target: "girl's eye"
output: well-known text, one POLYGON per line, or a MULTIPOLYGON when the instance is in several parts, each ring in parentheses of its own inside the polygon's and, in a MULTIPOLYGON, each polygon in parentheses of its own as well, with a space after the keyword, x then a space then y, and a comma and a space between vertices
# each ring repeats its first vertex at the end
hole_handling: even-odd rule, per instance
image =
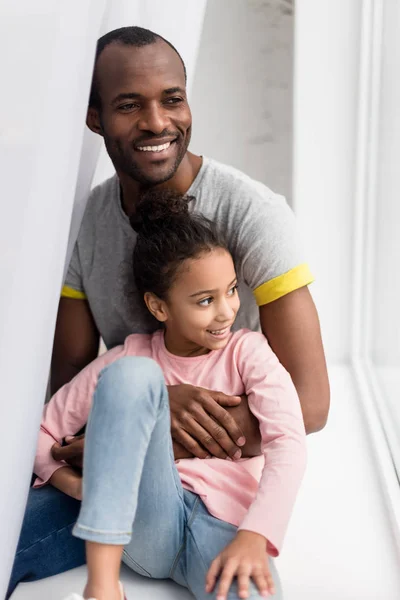
POLYGON ((238 284, 236 284, 229 290, 228 295, 229 296, 233 296, 236 292, 238 288, 238 284))
POLYGON ((199 306, 209 306, 211 304, 212 300, 211 296, 198 302, 199 306))

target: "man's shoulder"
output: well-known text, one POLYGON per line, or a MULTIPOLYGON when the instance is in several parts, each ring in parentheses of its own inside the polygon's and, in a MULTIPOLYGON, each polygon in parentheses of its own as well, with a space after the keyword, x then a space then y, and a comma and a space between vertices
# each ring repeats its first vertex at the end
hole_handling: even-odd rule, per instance
POLYGON ((231 203, 240 198, 241 204, 246 200, 251 204, 257 205, 258 203, 269 204, 286 204, 285 198, 281 195, 275 192, 262 182, 255 179, 235 167, 220 162, 211 158, 207 158, 206 168, 207 166, 206 175, 200 184, 207 188, 210 187, 220 193, 221 202, 225 200, 231 203))
POLYGON ((85 244, 92 239, 95 234, 98 230, 109 226, 116 221, 117 212, 115 209, 118 191, 118 183, 117 176, 115 175, 95 186, 91 191, 87 201, 80 228, 78 239, 78 243, 85 244))
POLYGON ((96 214, 101 212, 104 208, 110 204, 110 200, 116 196, 118 188, 118 180, 116 174, 99 184, 92 189, 88 198, 85 214, 96 214))

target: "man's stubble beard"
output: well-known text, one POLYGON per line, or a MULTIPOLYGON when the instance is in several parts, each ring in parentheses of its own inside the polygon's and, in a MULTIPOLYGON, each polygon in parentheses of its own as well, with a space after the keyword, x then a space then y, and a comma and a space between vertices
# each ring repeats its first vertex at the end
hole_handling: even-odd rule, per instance
POLYGON ((152 186, 164 183, 173 177, 177 171, 181 163, 185 156, 189 146, 191 138, 191 126, 187 131, 185 141, 172 167, 161 178, 151 178, 145 174, 141 170, 134 161, 128 160, 121 146, 118 142, 112 143, 103 131, 103 137, 107 152, 117 171, 120 170, 138 183, 144 186, 152 186))

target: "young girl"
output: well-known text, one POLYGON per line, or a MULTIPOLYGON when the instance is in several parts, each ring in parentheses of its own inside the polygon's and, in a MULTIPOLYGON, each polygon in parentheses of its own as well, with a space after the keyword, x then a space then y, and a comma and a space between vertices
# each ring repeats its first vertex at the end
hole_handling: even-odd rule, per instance
MULTIPOLYGON (((44 410, 34 471, 39 476, 35 486, 50 484, 83 502, 73 535, 86 540, 88 576, 84 599, 119 600, 124 596, 118 579, 121 560, 136 572, 151 578, 170 578, 191 590, 197 600, 274 597, 282 599, 279 583, 271 557, 278 556, 305 466, 305 432, 298 397, 289 375, 280 364, 262 334, 245 330, 231 332, 239 306, 236 275, 232 257, 214 225, 203 217, 189 212, 189 198, 166 192, 152 192, 139 204, 131 225, 139 232, 133 259, 134 277, 148 309, 164 327, 152 335, 133 334, 124 343, 99 357, 53 397, 44 410), (173 460, 167 386, 186 383, 235 395, 247 395, 250 408, 259 421, 262 443, 262 457, 226 461, 218 458, 173 460), (82 488, 82 476, 70 466, 52 460, 51 446, 79 430, 87 421, 82 488)), ((74 594, 69 600, 82 598, 74 594)))

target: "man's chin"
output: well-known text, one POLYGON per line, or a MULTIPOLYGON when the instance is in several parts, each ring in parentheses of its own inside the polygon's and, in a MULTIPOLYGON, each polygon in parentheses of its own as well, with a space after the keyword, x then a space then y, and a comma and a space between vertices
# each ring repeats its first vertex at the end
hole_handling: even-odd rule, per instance
POLYGON ((153 186, 158 185, 164 183, 172 178, 175 174, 177 170, 175 167, 163 168, 154 166, 153 168, 144 170, 142 169, 134 169, 129 173, 132 178, 137 181, 142 185, 153 186))

